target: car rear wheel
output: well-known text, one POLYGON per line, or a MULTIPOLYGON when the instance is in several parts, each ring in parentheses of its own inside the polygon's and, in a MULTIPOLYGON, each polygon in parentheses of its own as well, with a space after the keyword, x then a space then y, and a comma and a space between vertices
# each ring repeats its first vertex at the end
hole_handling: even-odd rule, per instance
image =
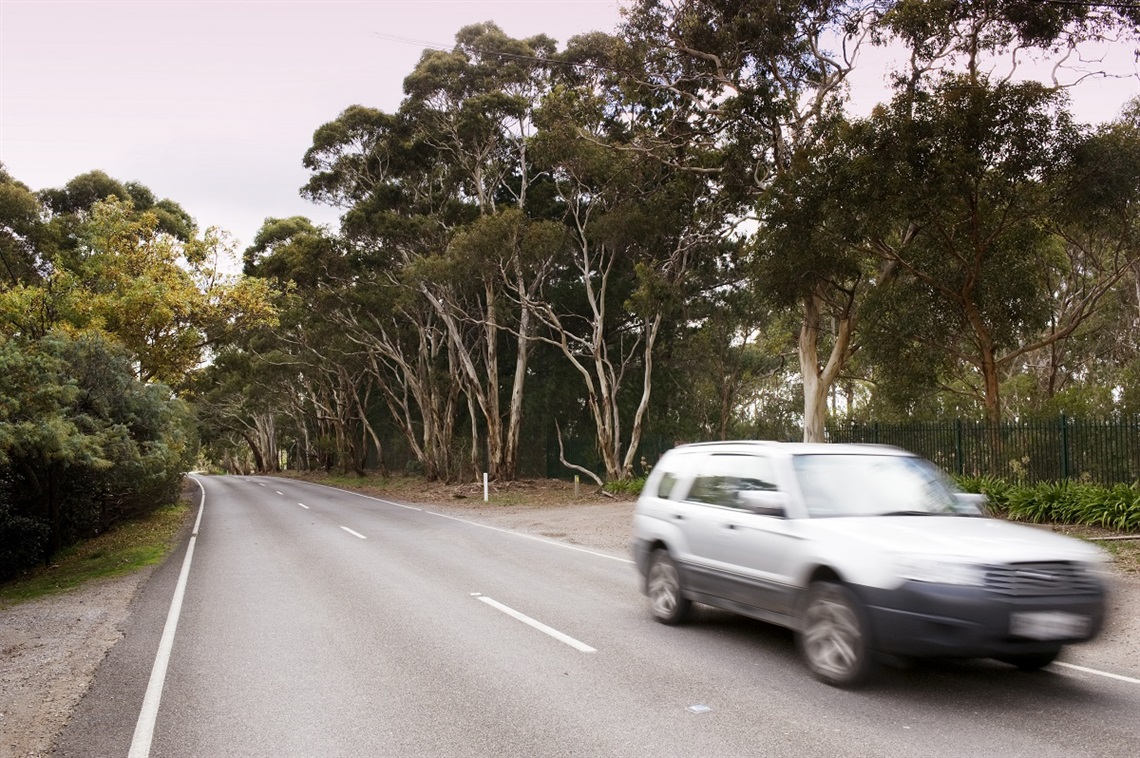
POLYGON ((839 687, 854 687, 865 682, 872 670, 873 662, 869 644, 866 617, 858 600, 848 588, 831 582, 815 582, 809 588, 804 602, 797 639, 801 654, 812 674, 825 683, 839 687))
POLYGON ((1052 663, 1060 654, 1061 648, 1058 648, 1042 652, 1001 656, 997 659, 1014 666, 1023 671, 1033 671, 1038 670, 1052 663))
POLYGON ((647 576, 647 592, 650 602, 651 611, 655 619, 663 624, 672 625, 682 623, 688 615, 691 608, 691 601, 682 595, 679 572, 673 560, 666 550, 658 549, 653 552, 647 576))

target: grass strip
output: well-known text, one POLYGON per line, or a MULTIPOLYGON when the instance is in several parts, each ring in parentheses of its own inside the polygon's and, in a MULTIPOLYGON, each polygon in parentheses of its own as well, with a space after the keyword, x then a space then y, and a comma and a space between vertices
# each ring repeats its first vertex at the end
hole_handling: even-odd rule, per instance
POLYGON ((0 586, 0 608, 67 591, 93 581, 121 576, 162 561, 172 550, 175 536, 186 519, 191 506, 185 500, 174 505, 163 507, 142 518, 126 522, 103 534, 61 551, 50 565, 36 569, 0 586))

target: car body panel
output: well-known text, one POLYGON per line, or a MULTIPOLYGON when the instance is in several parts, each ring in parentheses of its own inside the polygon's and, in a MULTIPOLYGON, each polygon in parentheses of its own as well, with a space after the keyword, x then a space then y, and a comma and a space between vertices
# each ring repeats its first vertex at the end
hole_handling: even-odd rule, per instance
MULTIPOLYGON (((651 473, 634 512, 635 561, 644 576, 652 549, 665 548, 675 558, 685 597, 795 629, 798 625, 798 605, 813 580, 821 577, 847 585, 867 608, 874 650, 900 655, 978 656, 1035 653, 1094 637, 1104 622, 1105 586, 1095 572, 1106 563, 1104 552, 1094 546, 1039 528, 970 515, 975 508, 940 514, 811 517, 794 461, 797 455, 861 456, 922 461, 903 449, 870 445, 803 445, 795 443, 737 442, 688 445, 668 451, 651 473), (749 510, 749 503, 766 498, 732 497, 731 489, 755 486, 757 480, 783 494, 785 517, 749 510), (666 476, 676 480, 662 498, 656 489, 666 476), (752 470, 763 468, 763 475, 753 478, 752 470)), ((943 500, 972 506, 977 500, 949 494, 943 500)), ((929 466, 900 462, 889 469, 929 466)))

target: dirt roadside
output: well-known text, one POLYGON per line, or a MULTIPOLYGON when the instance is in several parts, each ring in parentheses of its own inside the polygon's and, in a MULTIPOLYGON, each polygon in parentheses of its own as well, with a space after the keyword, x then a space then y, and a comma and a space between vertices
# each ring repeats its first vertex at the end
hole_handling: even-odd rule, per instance
MULTIPOLYGON (((51 755, 54 742, 87 689, 107 652, 121 637, 132 599, 150 574, 149 569, 127 577, 93 584, 72 592, 0 610, 0 744, 0 758, 39 758, 51 755)), ((629 499, 609 499, 584 486, 576 498, 571 483, 520 483, 493 489, 493 504, 483 504, 480 485, 423 487, 422 483, 406 490, 367 490, 369 494, 421 504, 456 517, 609 552, 628 555, 634 502, 629 499)), ((1117 578, 1109 624, 1100 638, 1090 645, 1073 647, 1065 659, 1080 665, 1094 666, 1140 678, 1140 576, 1132 574, 1117 578)))

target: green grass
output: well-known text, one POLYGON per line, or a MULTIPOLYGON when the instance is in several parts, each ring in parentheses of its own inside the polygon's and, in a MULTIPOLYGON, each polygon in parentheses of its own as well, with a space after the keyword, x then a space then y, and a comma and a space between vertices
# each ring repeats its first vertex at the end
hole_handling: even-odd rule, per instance
POLYGON ((0 586, 0 607, 5 607, 42 597, 67 591, 92 581, 125 575, 147 566, 157 564, 167 556, 173 547, 174 537, 184 522, 190 507, 188 503, 182 503, 158 509, 144 518, 127 522, 104 534, 61 551, 50 566, 39 568, 0 586))
POLYGON ((1140 541, 1097 541, 1097 545, 1107 550, 1113 556, 1114 564, 1122 573, 1140 577, 1140 541))

